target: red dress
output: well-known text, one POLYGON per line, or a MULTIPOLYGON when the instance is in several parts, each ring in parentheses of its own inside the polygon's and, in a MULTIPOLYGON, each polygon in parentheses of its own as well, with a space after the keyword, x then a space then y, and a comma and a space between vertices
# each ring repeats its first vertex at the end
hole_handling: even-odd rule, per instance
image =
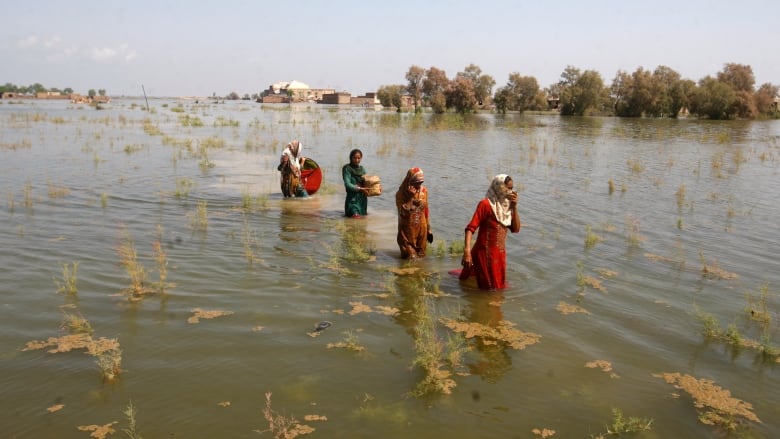
POLYGON ((474 275, 481 290, 494 290, 506 288, 506 250, 505 246, 506 238, 509 227, 505 226, 497 221, 490 204, 486 198, 479 202, 473 216, 466 229, 474 233, 478 229, 476 241, 472 248, 471 253, 473 265, 469 267, 464 267, 460 275, 460 280, 465 280, 474 275))

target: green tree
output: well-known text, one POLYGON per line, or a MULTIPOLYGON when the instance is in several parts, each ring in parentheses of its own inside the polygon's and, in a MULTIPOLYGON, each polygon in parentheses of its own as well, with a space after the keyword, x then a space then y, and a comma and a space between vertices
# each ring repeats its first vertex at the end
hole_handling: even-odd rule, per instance
POLYGON ((447 108, 454 108, 456 112, 463 114, 473 112, 478 102, 476 95, 474 84, 470 78, 462 76, 456 76, 451 82, 446 94, 447 108))
POLYGON ((422 84, 423 99, 428 101, 429 105, 435 113, 440 114, 445 112, 447 107, 446 98, 446 92, 449 86, 449 80, 446 75, 445 71, 431 66, 425 73, 425 77, 422 84))
POLYGON ((646 112, 650 110, 653 104, 652 81, 652 77, 650 72, 640 67, 630 75, 622 71, 619 71, 611 87, 611 93, 615 114, 621 117, 641 117, 646 112))
POLYGON ((777 112, 777 108, 773 106, 775 97, 778 96, 779 87, 769 83, 763 83, 757 90, 754 96, 754 100, 757 112, 762 115, 774 116, 777 112))
POLYGON ((96 91, 93 89, 89 89, 88 92, 88 96, 91 97, 92 97, 96 96, 96 91))
POLYGON ((495 85, 495 80, 490 75, 482 74, 482 69, 473 63, 466 66, 463 72, 457 73, 456 77, 463 77, 469 79, 472 83, 475 97, 479 105, 483 105, 492 94, 492 90, 495 85))
POLYGON ((68 87, 67 87, 63 89, 63 94, 65 94, 69 95, 73 93, 74 92, 72 88, 68 87))
POLYGON ((716 120, 732 118, 731 110, 735 99, 735 93, 731 86, 708 75, 700 80, 698 86, 691 99, 690 112, 701 117, 705 117, 716 120))
POLYGON ((405 85, 382 85, 377 92, 377 97, 382 105, 386 107, 396 107, 397 112, 401 112, 402 104, 402 98, 403 94, 406 89, 405 85))
POLYGON ((560 109, 561 115, 584 115, 587 111, 592 110, 598 111, 602 110, 604 96, 606 89, 604 85, 603 80, 598 72, 591 70, 580 72, 580 70, 572 66, 567 66, 561 75, 561 79, 558 84, 560 87, 560 109))
POLYGON ((663 66, 659 66, 653 71, 651 83, 651 92, 653 96, 653 103, 647 111, 648 115, 656 117, 676 117, 679 112, 680 108, 674 108, 674 102, 673 91, 676 85, 681 79, 680 74, 669 67, 663 66))
POLYGON ((543 92, 540 89, 536 78, 529 76, 523 76, 516 72, 514 72, 509 75, 508 81, 506 86, 498 89, 494 98, 494 102, 498 111, 512 110, 522 112, 528 110, 538 110, 546 107, 546 99, 543 92))
POLYGON ((717 75, 718 81, 725 83, 734 91, 734 99, 728 112, 731 117, 736 116, 742 118, 753 118, 757 116, 758 112, 754 99, 754 90, 755 80, 751 66, 733 63, 726 63, 724 67, 717 75))
POLYGON ((106 90, 104 89, 100 89, 99 88, 98 93, 101 96, 105 96, 106 94, 106 90))
POLYGON ((415 109, 415 113, 420 112, 422 104, 423 84, 425 77, 425 70, 421 67, 414 65, 412 65, 407 72, 405 77, 407 81, 406 91, 413 97, 415 109))

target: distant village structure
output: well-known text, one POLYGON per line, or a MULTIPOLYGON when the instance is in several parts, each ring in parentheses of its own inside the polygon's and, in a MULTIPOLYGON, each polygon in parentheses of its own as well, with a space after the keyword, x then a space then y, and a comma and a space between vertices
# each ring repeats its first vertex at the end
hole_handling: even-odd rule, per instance
POLYGON ((291 103, 308 102, 325 104, 346 105, 372 106, 379 105, 379 101, 375 93, 366 93, 365 95, 353 97, 349 92, 338 92, 334 89, 323 89, 311 88, 306 84, 296 80, 289 82, 277 82, 269 86, 269 88, 263 91, 256 102, 269 103, 291 103))
POLYGON ((71 103, 84 103, 91 104, 106 103, 110 102, 110 97, 106 95, 95 95, 91 96, 87 95, 82 95, 77 93, 63 94, 59 92, 40 92, 33 95, 31 94, 24 94, 12 92, 3 92, 0 98, 5 99, 34 99, 57 100, 70 100, 71 103))

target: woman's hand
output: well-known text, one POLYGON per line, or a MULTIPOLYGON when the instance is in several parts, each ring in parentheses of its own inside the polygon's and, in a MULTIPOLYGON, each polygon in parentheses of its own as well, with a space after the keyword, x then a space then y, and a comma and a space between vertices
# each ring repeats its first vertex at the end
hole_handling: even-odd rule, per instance
POLYGON ((463 255, 461 263, 464 268, 473 266, 472 256, 471 258, 470 250, 466 250, 463 255))
POLYGON ((518 193, 516 191, 512 191, 507 198, 509 199, 510 203, 510 208, 512 208, 516 207, 519 197, 518 193))

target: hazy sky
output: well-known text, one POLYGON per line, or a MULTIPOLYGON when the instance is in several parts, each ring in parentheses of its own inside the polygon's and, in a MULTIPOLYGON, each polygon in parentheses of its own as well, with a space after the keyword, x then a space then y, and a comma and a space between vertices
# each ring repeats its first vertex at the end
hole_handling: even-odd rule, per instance
POLYGON ((542 88, 558 81, 566 65, 599 72, 608 85, 620 69, 632 72, 641 66, 650 70, 662 64, 695 81, 718 72, 728 62, 751 65, 758 85, 769 82, 780 86, 780 0, 706 1, 631 1, 418 0, 414 1, 334 0, 262 1, 132 0, 66 1, 34 0, 5 2, 0 30, 0 84, 29 85, 35 83, 87 93, 88 89, 105 89, 109 95, 141 95, 141 84, 151 96, 202 96, 258 93, 274 82, 299 80, 314 88, 332 88, 358 95, 385 85, 405 83, 404 75, 410 66, 437 67, 452 77, 472 62, 496 80, 496 88, 505 85, 510 72, 535 77, 542 88))

